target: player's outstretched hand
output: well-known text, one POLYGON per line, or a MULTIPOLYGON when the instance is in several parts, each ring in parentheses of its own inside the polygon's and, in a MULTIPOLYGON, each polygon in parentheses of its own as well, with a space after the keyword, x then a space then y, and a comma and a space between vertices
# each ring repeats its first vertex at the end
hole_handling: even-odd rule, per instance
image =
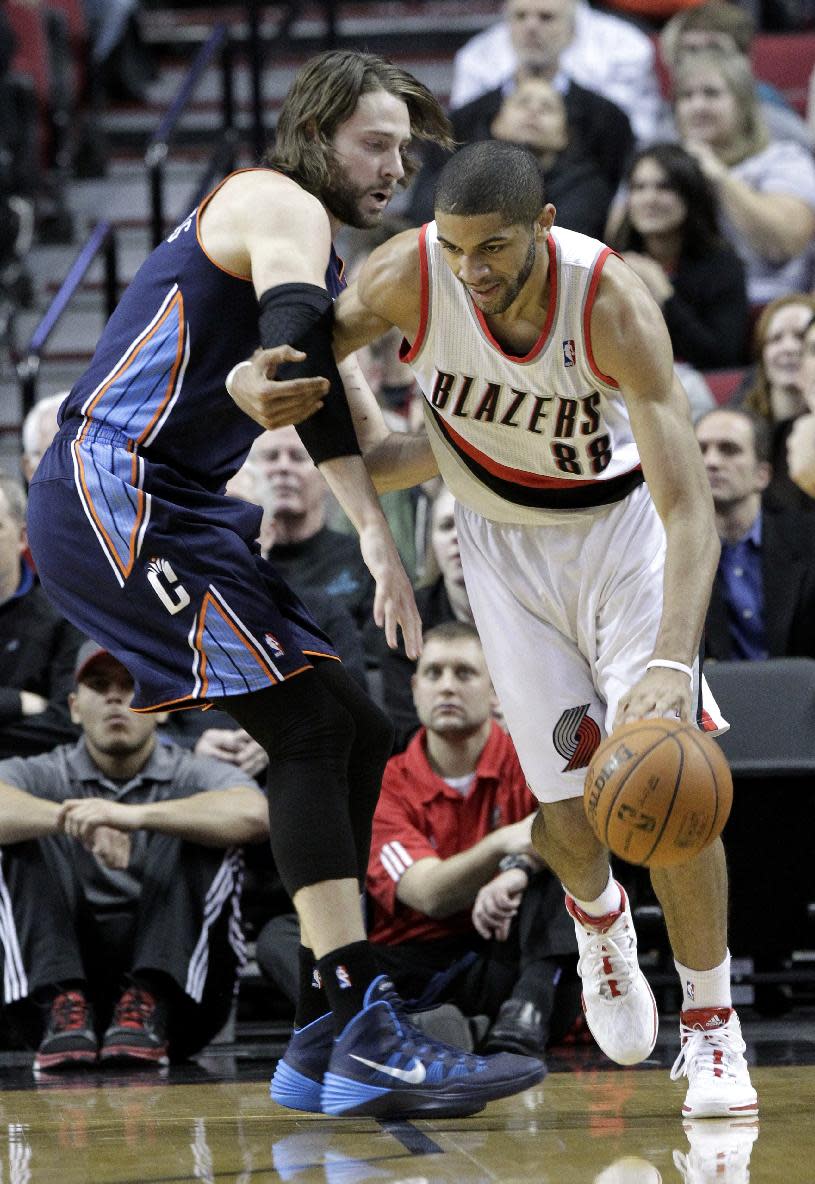
POLYGON ((387 643, 391 649, 396 649, 398 642, 397 630, 401 627, 406 654, 412 660, 416 660, 422 651, 422 626, 415 600, 414 591, 389 532, 383 521, 383 525, 368 525, 360 531, 360 546, 363 559, 376 583, 373 614, 377 625, 384 628, 387 643))
POLYGON ((307 355, 287 345, 266 349, 258 349, 249 360, 235 371, 229 393, 239 408, 257 423, 270 430, 302 422, 317 411, 329 389, 327 378, 317 377, 276 380, 275 375, 279 366, 285 363, 302 361, 307 355))
POLYGON ((660 667, 650 669, 620 700, 614 720, 613 728, 637 719, 668 716, 687 721, 691 720, 692 689, 690 681, 684 672, 660 667))

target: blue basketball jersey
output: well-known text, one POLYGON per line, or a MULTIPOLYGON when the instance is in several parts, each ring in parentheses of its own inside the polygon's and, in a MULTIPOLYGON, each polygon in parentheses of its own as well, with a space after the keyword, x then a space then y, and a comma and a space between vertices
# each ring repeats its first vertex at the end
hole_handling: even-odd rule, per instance
MULTIPOLYGON (((225 378, 236 363, 250 355, 259 346, 258 301, 251 281, 223 269, 207 255, 200 238, 200 218, 213 192, 151 253, 127 288, 103 332, 88 368, 72 389, 61 410, 61 422, 82 417, 118 431, 133 441, 140 456, 170 466, 211 490, 222 490, 230 476, 240 467, 261 427, 240 411, 225 389, 225 378)), ((335 298, 344 286, 341 264, 333 248, 324 281, 328 292, 335 298)))

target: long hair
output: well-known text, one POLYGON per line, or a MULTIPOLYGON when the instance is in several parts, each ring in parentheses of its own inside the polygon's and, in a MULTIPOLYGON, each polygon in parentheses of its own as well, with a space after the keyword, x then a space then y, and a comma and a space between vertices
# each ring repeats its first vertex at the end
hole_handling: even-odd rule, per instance
POLYGON ((755 92, 755 80, 748 59, 740 55, 724 55, 711 50, 681 57, 676 66, 673 81, 674 107, 676 103, 676 95, 688 78, 699 70, 709 70, 719 75, 735 99, 739 117, 736 132, 731 143, 722 149, 717 148, 716 153, 725 164, 732 166, 762 151, 769 144, 770 139, 755 92))
MULTIPOLYGON (((653 160, 665 174, 668 186, 681 198, 686 208, 686 217, 681 229, 681 256, 702 257, 723 245, 718 226, 718 203, 714 189, 694 157, 679 145, 671 143, 658 143, 642 149, 635 155, 629 168, 626 179, 629 184, 638 164, 644 160, 653 160)), ((633 227, 627 208, 613 244, 616 250, 644 252, 643 236, 633 227)))
POLYGON ((756 365, 755 380, 744 396, 744 405, 757 415, 771 422, 773 417, 769 382, 763 360, 763 352, 769 332, 770 324, 776 312, 783 307, 794 305, 808 307, 815 318, 815 295, 804 293, 792 293, 773 300, 764 307, 756 321, 752 339, 752 348, 756 365))
MULTIPOLYGON (((426 87, 406 71, 375 55, 343 50, 325 52, 311 59, 299 72, 282 106, 277 124, 275 145, 264 157, 265 162, 294 179, 306 190, 319 197, 328 181, 333 138, 338 126, 352 116, 362 94, 383 90, 404 101, 408 109, 412 136, 422 140, 431 140, 446 148, 452 147, 450 124, 437 100, 426 87)), ((417 166, 410 157, 404 156, 405 177, 400 183, 405 185, 417 166)))

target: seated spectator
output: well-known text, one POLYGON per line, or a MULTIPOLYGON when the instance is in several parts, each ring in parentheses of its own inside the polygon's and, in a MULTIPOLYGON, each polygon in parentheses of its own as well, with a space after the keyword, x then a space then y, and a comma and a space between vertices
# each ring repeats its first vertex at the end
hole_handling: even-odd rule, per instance
MULTIPOLYGON (((535 855, 529 832, 537 809, 509 738, 492 718, 492 690, 478 635, 470 625, 452 621, 428 631, 413 681, 414 704, 422 726, 405 752, 388 762, 375 815, 367 887, 371 908, 370 936, 382 966, 406 997, 429 1003, 452 1001, 467 1015, 485 1014, 492 1022, 483 1047, 492 1050, 506 1049, 542 1055, 550 1035, 556 987, 565 966, 573 967, 575 944, 563 917, 561 886, 535 855)), ((575 1017, 574 1008, 566 1018, 566 1028, 575 1017)))
POLYGON ((269 834, 266 798, 251 779, 229 766, 156 743, 157 715, 131 712, 133 680, 122 665, 94 642, 85 642, 78 656, 70 710, 83 735, 78 742, 35 757, 10 759, 0 764, 0 837, 5 918, 0 934, 5 999, 36 1046, 35 1071, 51 1071, 103 1062, 161 1065, 197 1051, 221 1029, 231 1009, 242 950, 239 903, 242 872, 240 844, 260 841, 269 834))
POLYGON ((767 305, 757 320, 753 337, 753 351, 757 361, 755 376, 743 396, 744 406, 766 421, 771 431, 771 459, 773 474, 766 499, 777 505, 789 505, 804 509, 815 508, 790 479, 787 467, 787 442, 796 419, 807 410, 801 371, 803 335, 815 312, 815 297, 803 293, 781 297, 767 305))
MULTIPOLYGON (((435 497, 431 512, 429 547, 430 556, 426 566, 426 582, 416 591, 416 602, 424 632, 445 622, 458 621, 472 625, 473 619, 465 585, 458 543, 455 519, 455 497, 443 486, 435 497)), ((393 651, 382 646, 381 661, 382 695, 384 708, 395 727, 394 752, 401 752, 419 726, 411 686, 415 665, 407 656, 400 640, 399 648, 393 651)))
MULTIPOLYGON (((326 526, 326 502, 328 490, 324 479, 302 444, 294 426, 263 432, 254 443, 250 456, 260 475, 264 513, 260 536, 261 551, 293 590, 317 613, 316 601, 321 594, 347 609, 363 648, 366 666, 376 668, 379 663, 379 631, 373 620, 374 582, 363 561, 358 540, 326 526)), ((346 639, 328 629, 318 615, 317 623, 329 633, 344 661, 353 662, 353 639, 346 639)))
POLYGON ((568 79, 607 98, 626 113, 639 140, 652 136, 660 104, 653 43, 649 37, 630 22, 591 7, 585 0, 507 0, 503 20, 471 38, 455 55, 450 107, 456 109, 494 88, 510 84, 520 63, 535 72, 536 58, 548 63, 556 45, 561 69, 568 79))
POLYGON ((52 607, 26 560, 26 495, 19 481, 0 475, 0 759, 16 755, 25 756, 48 751, 57 744, 75 740, 78 733, 71 721, 67 698, 73 686, 73 669, 77 652, 83 640, 83 636, 52 607))
POLYGON ((769 433, 765 423, 747 411, 720 408, 703 417, 695 426, 713 497, 716 527, 723 544, 705 627, 704 643, 706 656, 711 659, 760 660, 770 657, 815 657, 815 517, 799 511, 762 506, 762 494, 770 480, 769 433))
POLYGON ((26 484, 30 484, 33 475, 44 453, 56 434, 58 426, 57 413, 68 392, 64 390, 38 400, 24 418, 22 426, 22 443, 21 468, 26 484))
POLYGON ((748 298, 752 304, 764 304, 785 293, 807 290, 811 286, 815 235, 815 162, 810 153, 794 142, 771 142, 757 106, 749 64, 745 59, 702 52, 679 60, 675 77, 674 114, 680 139, 687 150, 694 155, 717 193, 722 215, 722 233, 740 255, 746 267, 748 298))
MULTIPOLYGON (((455 104, 450 116, 454 139, 459 145, 491 138, 494 121, 505 100, 523 81, 534 78, 549 83, 563 96, 569 139, 599 170, 614 193, 619 184, 634 143, 629 117, 618 105, 596 91, 591 80, 582 85, 560 61, 574 34, 574 0, 537 0, 531 8, 512 1, 508 6, 510 38, 515 59, 505 78, 490 77, 489 87, 459 107, 455 104)), ((448 156, 442 149, 424 146, 424 166, 412 186, 408 214, 412 222, 421 223, 433 219, 433 194, 437 177, 448 156)))
POLYGON ((625 210, 619 230, 612 244, 646 285, 663 312, 676 358, 702 370, 737 366, 744 360, 748 320, 744 267, 734 250, 719 236, 717 203, 714 191, 695 159, 677 144, 656 144, 637 153, 628 176, 625 210))
MULTIPOLYGON (((467 1016, 486 1015, 491 1022, 483 1047, 528 1052, 541 1057, 547 1043, 569 1028, 579 1009, 574 971, 575 937, 563 918, 561 885, 540 865, 529 837, 537 803, 529 790, 510 739, 492 719, 493 694, 478 636, 471 625, 449 622, 428 631, 412 688, 423 726, 405 753, 388 762, 375 818, 367 884, 371 934, 379 962, 417 1009, 443 1002, 453 1003, 467 1016)), ((271 920, 258 937, 257 958, 265 974, 296 999, 296 919, 283 917, 271 920)))
POLYGON ((805 330, 802 345, 801 384, 808 411, 796 419, 787 441, 787 454, 789 477, 808 498, 815 499, 815 314, 805 330))
MULTIPOLYGON (((756 29, 754 19, 745 7, 730 0, 707 0, 679 13, 665 25, 659 39, 662 60, 670 76, 674 74, 678 63, 683 57, 702 52, 713 52, 725 56, 740 56, 748 63, 756 29)), ((806 123, 788 103, 782 93, 766 81, 755 79, 755 93, 761 115, 772 140, 795 141, 808 150, 815 139, 806 123)), ((664 117, 666 122, 660 125, 665 138, 672 138, 670 134, 673 123, 670 113, 666 108, 664 117)))
POLYGON ((103 86, 106 93, 112 98, 138 102, 145 100, 147 86, 155 78, 155 69, 139 28, 140 0, 83 0, 91 41, 91 70, 103 86))
POLYGON ((543 78, 530 77, 519 82, 516 88, 504 98, 491 126, 492 138, 523 145, 531 150, 538 160, 545 179, 547 200, 556 205, 558 225, 595 237, 600 237, 604 229, 612 192, 608 179, 600 172, 599 167, 584 154, 575 136, 570 133, 565 103, 559 92, 543 78))

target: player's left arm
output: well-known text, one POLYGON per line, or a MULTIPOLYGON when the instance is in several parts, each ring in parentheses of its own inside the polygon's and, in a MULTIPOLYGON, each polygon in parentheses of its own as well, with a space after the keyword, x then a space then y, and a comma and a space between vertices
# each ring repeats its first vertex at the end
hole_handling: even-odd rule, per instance
MULTIPOLYGON (((687 397, 674 373, 671 343, 662 315, 643 283, 618 258, 610 257, 605 266, 590 322, 594 359, 601 372, 615 378, 625 399, 649 491, 665 528, 667 545, 663 584, 663 612, 652 656, 692 666, 697 655, 720 548, 715 526, 710 489, 693 429, 687 397)), ((684 672, 654 667, 622 698, 615 723, 677 711, 682 719, 691 718, 691 683, 684 672)))

